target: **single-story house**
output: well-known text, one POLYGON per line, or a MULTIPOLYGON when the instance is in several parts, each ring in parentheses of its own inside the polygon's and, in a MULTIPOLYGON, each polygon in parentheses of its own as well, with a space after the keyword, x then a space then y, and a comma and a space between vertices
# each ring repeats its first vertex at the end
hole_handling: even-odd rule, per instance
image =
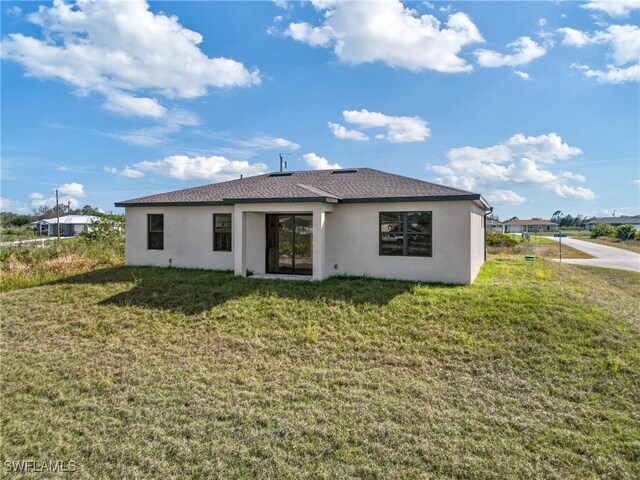
POLYGON ((504 222, 505 229, 505 233, 518 233, 550 231, 558 231, 559 224, 551 221, 536 219, 532 219, 530 220, 515 220, 504 222))
POLYGON ((368 168, 272 173, 123 201, 114 205, 126 208, 126 264, 234 270, 236 275, 306 275, 318 280, 334 275, 349 275, 466 284, 474 280, 484 260, 484 217, 491 210, 482 195, 368 168))
POLYGON ((503 223, 498 220, 491 218, 488 217, 486 220, 486 225, 487 233, 493 233, 504 234, 505 232, 505 227, 503 223))
POLYGON ((604 217, 591 220, 585 223, 585 230, 590 231, 596 224, 608 224, 614 226, 625 225, 627 224, 632 225, 637 229, 635 230, 640 230, 640 217, 634 217, 623 216, 619 217, 604 217))
POLYGON ((93 225, 100 217, 87 215, 67 215, 59 217, 59 223, 57 218, 44 219, 31 223, 35 226, 37 235, 53 236, 57 236, 58 222, 60 226, 60 235, 68 237, 77 235, 86 230, 90 231, 93 229, 93 225))

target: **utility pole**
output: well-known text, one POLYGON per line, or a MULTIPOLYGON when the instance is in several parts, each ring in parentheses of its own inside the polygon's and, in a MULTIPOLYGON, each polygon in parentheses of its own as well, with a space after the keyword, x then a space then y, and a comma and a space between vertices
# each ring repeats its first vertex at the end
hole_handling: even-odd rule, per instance
POLYGON ((60 221, 59 208, 58 193, 58 189, 56 189, 56 205, 57 225, 57 237, 59 241, 60 239, 60 221))

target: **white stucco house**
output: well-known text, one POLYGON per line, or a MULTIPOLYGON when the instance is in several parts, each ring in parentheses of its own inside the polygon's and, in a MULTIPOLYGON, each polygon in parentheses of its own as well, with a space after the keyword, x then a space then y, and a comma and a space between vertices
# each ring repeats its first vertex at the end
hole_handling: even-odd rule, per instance
POLYGON ((66 237, 79 235, 83 231, 92 230, 95 222, 99 220, 100 217, 88 215, 68 215, 57 218, 44 219, 33 223, 36 229, 37 235, 53 236, 57 236, 58 223, 60 226, 60 235, 66 237))
POLYGON ((252 274, 257 276, 306 275, 319 281, 335 274, 465 284, 474 280, 485 258, 485 216, 491 209, 481 195, 368 168, 273 173, 123 201, 114 205, 126 208, 126 264, 232 270, 238 275, 252 274))
POLYGON ((537 232, 554 231, 558 231, 559 224, 554 222, 540 219, 528 219, 526 220, 513 220, 505 222, 504 221, 505 233, 524 233, 529 232, 533 233, 537 232))

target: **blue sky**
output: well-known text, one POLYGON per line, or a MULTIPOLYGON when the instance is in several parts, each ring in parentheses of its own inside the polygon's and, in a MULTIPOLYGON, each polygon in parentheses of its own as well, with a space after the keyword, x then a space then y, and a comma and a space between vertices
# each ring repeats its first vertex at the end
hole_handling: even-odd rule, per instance
POLYGON ((115 201, 276 170, 281 152, 292 170, 365 166, 484 193, 501 217, 549 216, 555 211, 596 215, 640 213, 640 2, 633 0, 614 2, 335 2, 146 2, 138 0, 127 2, 72 3, 2 2, 2 200, 1 209, 26 212, 42 204, 51 204, 55 188, 74 205, 92 204, 113 212, 115 201))

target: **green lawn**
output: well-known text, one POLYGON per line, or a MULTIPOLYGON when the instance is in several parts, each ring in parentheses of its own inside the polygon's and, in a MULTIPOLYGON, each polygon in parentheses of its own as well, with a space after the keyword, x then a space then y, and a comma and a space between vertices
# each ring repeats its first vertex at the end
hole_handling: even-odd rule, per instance
POLYGON ((113 267, 2 294, 1 379, 2 461, 23 459, 76 461, 79 467, 73 478, 486 478, 640 478, 640 329, 638 323, 639 275, 627 275, 619 285, 597 269, 585 269, 544 260, 528 263, 516 256, 490 259, 473 286, 430 285, 356 278, 338 278, 319 283, 271 281, 235 277, 229 273, 168 269, 113 267))

